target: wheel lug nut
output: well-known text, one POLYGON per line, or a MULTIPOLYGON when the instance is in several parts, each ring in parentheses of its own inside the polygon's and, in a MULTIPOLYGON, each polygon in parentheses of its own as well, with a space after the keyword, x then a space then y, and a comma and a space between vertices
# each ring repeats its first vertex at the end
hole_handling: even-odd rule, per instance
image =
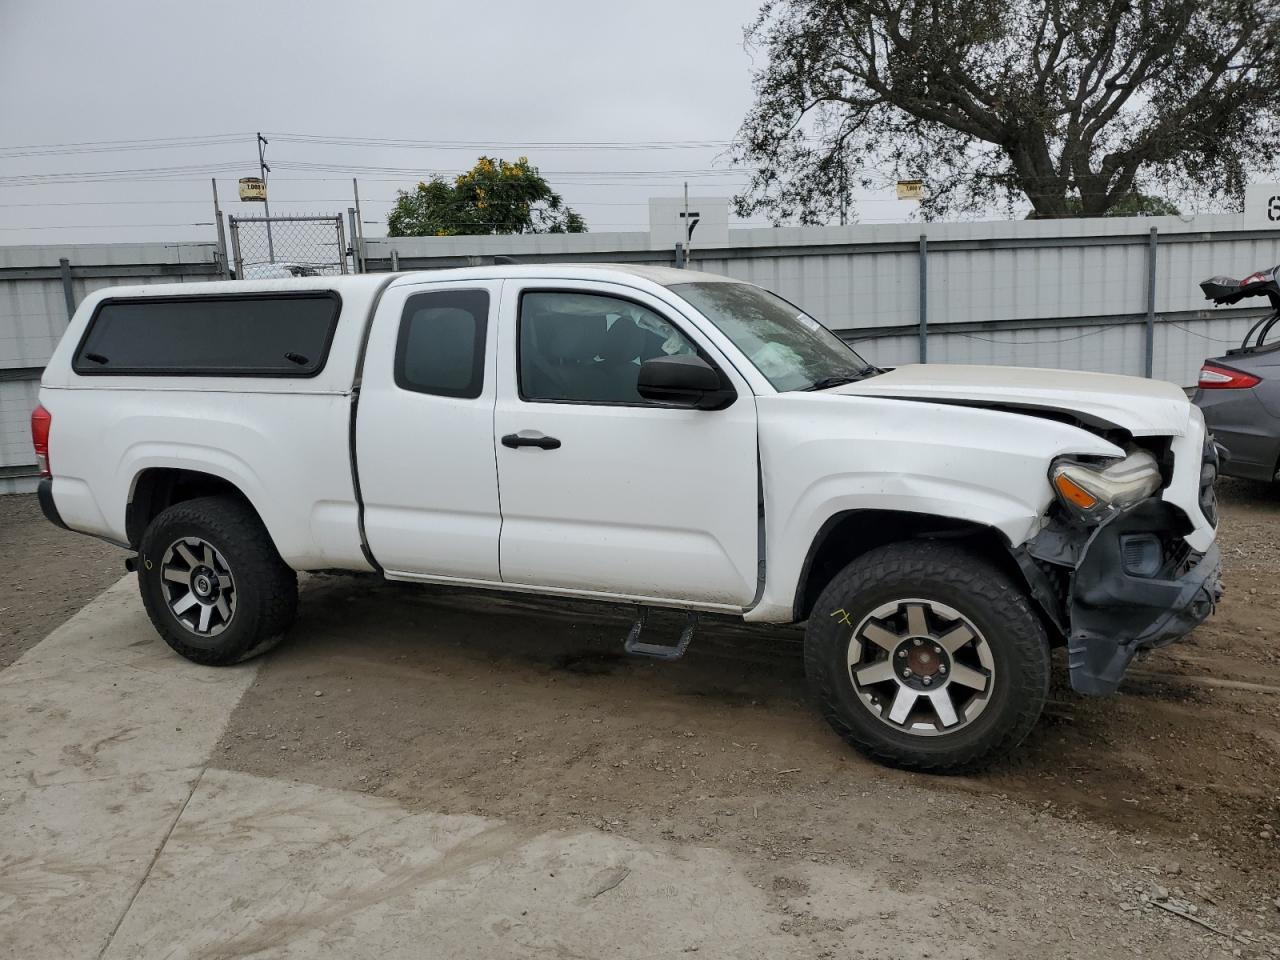
POLYGON ((920 646, 923 642, 921 638, 918 637, 913 639, 913 644, 916 646, 920 646))
POLYGON ((938 672, 944 674, 947 672, 947 668, 945 664, 939 664, 938 668, 938 672))
POLYGON ((905 678, 910 678, 912 674, 909 669, 902 670, 902 676, 905 678))
POLYGON ((926 685, 930 685, 932 681, 932 677, 926 676, 922 678, 922 682, 926 685))
POLYGON ((933 649, 936 654, 941 654, 942 650, 939 646, 935 645, 933 649))
POLYGON ((907 651, 905 649, 898 651, 898 658, 905 658, 907 655, 907 651))

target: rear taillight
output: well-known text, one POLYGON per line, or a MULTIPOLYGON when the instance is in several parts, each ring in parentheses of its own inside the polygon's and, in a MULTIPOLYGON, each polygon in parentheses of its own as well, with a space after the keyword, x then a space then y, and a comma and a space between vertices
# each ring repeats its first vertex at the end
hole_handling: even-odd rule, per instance
POLYGON ((49 438, 52 420, 51 414, 42 406, 38 405, 33 411, 31 417, 32 438, 36 456, 38 470, 41 477, 47 478, 51 476, 49 457, 49 438))
POLYGON ((1210 363, 1205 363, 1200 370, 1198 381, 1198 386, 1202 389, 1231 389, 1250 388, 1261 382, 1259 377, 1231 368, 1210 363))

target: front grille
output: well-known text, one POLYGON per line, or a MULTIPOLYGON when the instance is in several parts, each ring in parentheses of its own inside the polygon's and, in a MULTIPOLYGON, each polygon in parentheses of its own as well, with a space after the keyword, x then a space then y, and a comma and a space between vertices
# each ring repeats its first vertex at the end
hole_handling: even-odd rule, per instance
POLYGON ((1172 578, 1177 579, 1189 572, 1199 561, 1201 555, 1192 550, 1183 538, 1176 538, 1166 542, 1164 553, 1164 569, 1169 571, 1172 578))

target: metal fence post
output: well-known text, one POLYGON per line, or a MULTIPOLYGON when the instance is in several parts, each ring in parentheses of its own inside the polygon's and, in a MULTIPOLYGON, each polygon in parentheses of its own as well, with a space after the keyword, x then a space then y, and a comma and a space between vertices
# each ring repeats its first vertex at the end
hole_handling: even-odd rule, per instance
POLYGON ((357 272, 362 273, 366 272, 365 253, 362 214, 357 179, 353 177, 353 192, 355 207, 355 224, 352 235, 353 248, 357 251, 357 272))
POLYGON ((348 273, 346 255, 346 246, 342 216, 339 213, 334 219, 336 225, 337 243, 338 263, 340 273, 344 275, 348 273))
POLYGON ((918 256, 919 270, 919 331, 918 335, 919 343, 919 362, 927 363, 927 349, 928 331, 927 294, 928 272, 927 268, 928 248, 927 235, 921 234, 919 238, 919 252, 918 256))
POLYGON ((235 267, 235 275, 236 279, 244 279, 243 263, 241 254, 239 232, 239 225, 235 216, 228 216, 228 220, 230 228, 232 253, 235 267))
POLYGON ((1152 226, 1149 231, 1148 252, 1148 266, 1146 312, 1145 376, 1149 378, 1153 376, 1154 336, 1158 235, 1158 229, 1152 226))
POLYGON ((60 257, 59 263, 61 271, 61 279, 68 321, 73 317, 76 308, 71 267, 69 259, 60 257))
POLYGON ((363 273, 360 261, 360 252, 358 248, 357 233, 357 214, 354 207, 348 207, 348 216, 350 231, 350 247, 353 272, 357 274, 363 273))
POLYGON ((221 269, 227 279, 231 278, 231 267, 227 247, 224 225, 220 208, 217 190, 216 178, 211 178, 216 231, 217 251, 221 269))

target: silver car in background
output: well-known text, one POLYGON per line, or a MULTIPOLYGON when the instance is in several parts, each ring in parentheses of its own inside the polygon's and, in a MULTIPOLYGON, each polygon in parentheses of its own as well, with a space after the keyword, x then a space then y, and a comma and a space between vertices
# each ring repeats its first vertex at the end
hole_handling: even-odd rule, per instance
POLYGON ((1240 347, 1229 351, 1224 355, 1204 361, 1192 401, 1201 409, 1210 432, 1229 455, 1222 458, 1220 474, 1262 481, 1276 481, 1280 472, 1280 340, 1267 344, 1267 337, 1280 318, 1280 266, 1252 274, 1242 280, 1217 276, 1200 284, 1206 298, 1218 304, 1233 304, 1247 298, 1267 296, 1273 309, 1250 328, 1240 347))

